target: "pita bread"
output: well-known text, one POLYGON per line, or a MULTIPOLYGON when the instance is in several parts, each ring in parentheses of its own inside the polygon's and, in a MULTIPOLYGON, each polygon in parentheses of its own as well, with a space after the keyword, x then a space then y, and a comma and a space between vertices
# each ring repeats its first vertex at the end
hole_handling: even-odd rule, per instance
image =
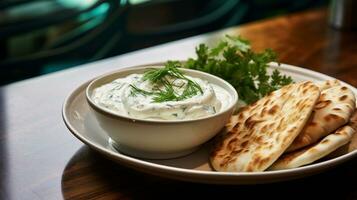
POLYGON ((327 136, 315 145, 290 153, 284 155, 275 162, 268 170, 277 170, 294 168, 309 164, 320 159, 329 154, 350 141, 355 131, 351 126, 347 125, 341 128, 340 128, 333 133, 327 136))
POLYGON ((223 140, 223 137, 230 131, 231 131, 238 122, 238 115, 232 115, 229 120, 225 125, 225 126, 215 138, 213 139, 213 143, 216 143, 220 141, 221 140, 223 140))
POLYGON ((325 85, 330 85, 330 87, 322 91, 318 101, 314 108, 314 109, 308 123, 306 125, 302 131, 287 150, 287 152, 295 151, 296 150, 315 143, 327 135, 348 122, 353 112, 354 112, 356 100, 354 94, 350 89, 345 86, 340 85, 336 85, 336 82, 330 83, 325 82, 325 85))
POLYGON ((211 166, 218 171, 263 171, 269 167, 286 149, 292 143, 295 138, 301 131, 309 117, 320 93, 318 87, 309 81, 293 84, 285 86, 280 89, 273 92, 259 100, 253 104, 247 106, 238 113, 238 121, 233 129, 223 136, 221 136, 221 140, 215 146, 210 156, 211 166))
POLYGON ((335 79, 331 80, 321 81, 316 84, 320 89, 321 91, 324 90, 328 89, 335 86, 339 86, 341 85, 340 81, 336 80, 338 79, 335 79))
MULTIPOLYGON (((352 138, 351 138, 350 142, 349 142, 336 150, 328 155, 323 158, 325 159, 332 159, 348 153, 353 151, 357 149, 357 134, 353 134, 352 138)), ((357 133, 357 109, 355 109, 355 111, 352 115, 348 124, 348 125, 356 131, 355 133, 357 133)))
POLYGON ((232 115, 229 120, 229 121, 225 126, 226 132, 228 132, 232 130, 234 126, 238 123, 238 115, 232 115))
POLYGON ((357 108, 356 108, 354 113, 352 115, 349 121, 349 125, 357 131, 357 108))
MULTIPOLYGON (((345 152, 342 153, 345 154, 353 151, 357 149, 357 134, 354 134, 351 139, 350 143, 348 144, 345 152)), ((355 133, 357 133, 357 110, 356 108, 355 111, 352 115, 348 124, 350 126, 356 131, 355 133)))

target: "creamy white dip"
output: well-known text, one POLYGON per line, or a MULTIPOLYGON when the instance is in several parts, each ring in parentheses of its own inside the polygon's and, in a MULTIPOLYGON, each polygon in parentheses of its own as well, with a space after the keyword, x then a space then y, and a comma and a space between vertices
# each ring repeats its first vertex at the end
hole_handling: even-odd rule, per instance
MULTIPOLYGON (((198 84, 201 88, 203 93, 199 93, 189 98, 179 101, 154 102, 153 97, 148 95, 138 94, 133 94, 133 88, 129 85, 131 84, 145 91, 153 91, 153 85, 148 81, 143 81, 142 78, 143 74, 132 74, 124 78, 117 79, 110 83, 106 84, 94 89, 92 96, 93 101, 98 105, 122 115, 140 119, 151 119, 172 120, 195 119, 215 114, 226 108, 232 100, 231 95, 226 90, 219 86, 198 78, 187 76, 186 77, 198 84)), ((174 87, 175 93, 179 94, 183 92, 183 87, 187 82, 181 79, 176 79, 173 83, 179 87, 174 87)))

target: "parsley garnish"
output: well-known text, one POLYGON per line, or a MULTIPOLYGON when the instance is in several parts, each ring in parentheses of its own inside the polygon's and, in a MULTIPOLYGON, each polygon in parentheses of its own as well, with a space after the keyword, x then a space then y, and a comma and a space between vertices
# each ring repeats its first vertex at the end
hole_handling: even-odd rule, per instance
POLYGON ((227 35, 225 40, 221 41, 217 46, 210 49, 204 44, 200 44, 196 49, 197 58, 195 59, 190 58, 183 66, 187 68, 203 71, 217 76, 229 82, 237 91, 241 100, 247 103, 252 103, 269 93, 283 86, 293 82, 290 76, 281 75, 277 69, 273 71, 272 75, 267 74, 268 63, 271 62, 276 61, 276 54, 270 48, 260 53, 256 53, 251 50, 249 42, 239 36, 235 37, 227 35))
POLYGON ((153 85, 153 90, 149 91, 143 90, 131 84, 132 91, 132 95, 140 94, 146 96, 152 96, 152 100, 157 103, 161 102, 170 101, 178 101, 183 100, 189 98, 198 94, 202 94, 203 92, 200 86, 196 83, 185 76, 183 74, 178 68, 182 63, 175 61, 168 61, 164 68, 152 69, 148 70, 150 71, 145 72, 142 78, 143 81, 150 81, 153 85), (181 85, 176 85, 175 82, 178 78, 186 81, 186 83, 181 85), (185 87, 185 88, 181 94, 175 93, 174 87, 178 88, 185 87))

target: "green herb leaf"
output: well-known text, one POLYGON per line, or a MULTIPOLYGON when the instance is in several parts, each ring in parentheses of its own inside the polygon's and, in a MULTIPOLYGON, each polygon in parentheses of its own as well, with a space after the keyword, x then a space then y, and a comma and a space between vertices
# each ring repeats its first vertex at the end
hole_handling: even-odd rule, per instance
POLYGON ((198 84, 184 76, 182 72, 177 68, 182 64, 177 61, 168 61, 163 68, 151 69, 145 72, 142 79, 145 81, 150 81, 154 85, 153 88, 157 88, 152 91, 146 91, 139 88, 131 84, 132 90, 132 95, 140 94, 146 96, 152 96, 153 101, 158 103, 168 101, 177 101, 184 100, 188 98, 192 97, 198 94, 204 94, 201 88, 198 84), (185 88, 181 94, 176 94, 174 87, 179 88, 184 85, 175 85, 174 83, 176 79, 181 79, 187 81, 185 88), (174 79, 174 81, 170 82, 169 79, 174 79))
POLYGON ((224 79, 233 85, 237 91, 241 100, 247 103, 251 103, 261 98, 267 94, 283 86, 293 82, 291 77, 281 75, 281 74, 277 69, 270 75, 267 73, 268 63, 275 61, 277 57, 275 52, 270 49, 267 49, 260 53, 253 52, 250 47, 249 41, 244 39, 239 36, 236 37, 227 35, 225 40, 221 41, 217 46, 210 49, 204 44, 200 44, 196 49, 197 58, 195 59, 190 58, 185 64, 181 64, 180 66, 210 73, 224 79))

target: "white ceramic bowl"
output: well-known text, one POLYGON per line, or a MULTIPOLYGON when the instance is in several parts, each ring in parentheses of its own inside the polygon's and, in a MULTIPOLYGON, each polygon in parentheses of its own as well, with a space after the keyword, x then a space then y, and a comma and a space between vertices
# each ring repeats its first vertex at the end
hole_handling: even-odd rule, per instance
POLYGON ((230 117, 235 107, 238 100, 238 95, 235 89, 227 82, 215 76, 195 70, 181 69, 184 73, 193 77, 197 77, 206 80, 223 88, 231 95, 232 99, 227 108, 213 115, 198 119, 182 120, 168 120, 138 119, 118 114, 112 111, 98 105, 92 100, 92 93, 95 88, 110 82, 118 78, 125 77, 134 73, 143 73, 148 69, 154 66, 139 66, 124 69, 100 76, 91 82, 86 89, 86 97, 90 107, 101 127, 115 143, 118 150, 126 154, 141 158, 160 159, 172 158, 182 156, 191 153, 201 145, 209 140, 217 134, 224 126, 230 117))

